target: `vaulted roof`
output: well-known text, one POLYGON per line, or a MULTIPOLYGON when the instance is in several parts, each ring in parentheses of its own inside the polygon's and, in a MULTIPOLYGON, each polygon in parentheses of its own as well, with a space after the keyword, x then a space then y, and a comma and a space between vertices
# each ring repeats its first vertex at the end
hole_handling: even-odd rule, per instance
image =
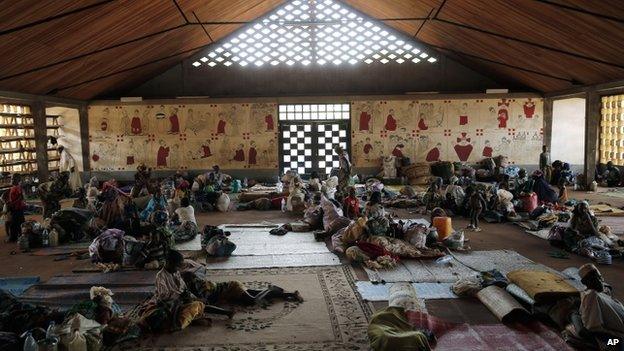
MULTIPOLYGON (((120 87, 132 87, 156 75, 282 4, 283 0, 19 0, 0 8, 0 89, 37 94, 46 94, 83 99, 90 99, 120 87)), ((624 5, 623 1, 613 0, 340 0, 346 4, 396 29, 482 73, 516 82, 542 92, 550 92, 565 89, 577 84, 597 84, 624 78, 624 5)))

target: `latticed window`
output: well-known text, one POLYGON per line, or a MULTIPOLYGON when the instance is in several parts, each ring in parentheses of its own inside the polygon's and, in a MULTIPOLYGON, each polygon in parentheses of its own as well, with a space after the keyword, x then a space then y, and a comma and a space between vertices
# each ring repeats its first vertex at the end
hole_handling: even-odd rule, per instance
POLYGON ((610 161, 617 165, 624 165, 624 95, 615 95, 611 96, 606 96, 602 97, 600 148, 600 163, 606 163, 610 161))
POLYGON ((254 24, 246 27, 220 45, 213 46, 208 54, 193 63, 196 68, 203 64, 213 67, 219 65, 230 66, 236 64, 241 66, 288 65, 300 64, 306 66, 312 64, 322 65, 331 64, 335 65, 379 62, 383 64, 392 63, 417 63, 423 61, 431 63, 436 62, 436 58, 423 51, 417 42, 374 20, 366 17, 334 0, 293 0, 260 19, 254 24))

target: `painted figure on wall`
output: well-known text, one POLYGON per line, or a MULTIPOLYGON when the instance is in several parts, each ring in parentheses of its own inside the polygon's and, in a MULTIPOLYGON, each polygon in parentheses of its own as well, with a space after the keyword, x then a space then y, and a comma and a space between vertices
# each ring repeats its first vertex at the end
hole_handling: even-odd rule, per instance
POLYGON ((169 156, 168 168, 175 169, 179 168, 183 163, 182 156, 185 155, 181 152, 180 148, 181 149, 180 145, 178 143, 174 144, 173 144, 171 148, 171 152, 169 154, 170 158, 169 156))
POLYGON ((169 119, 170 125, 169 134, 177 134, 181 131, 180 130, 179 118, 177 114, 178 112, 178 108, 173 107, 175 108, 171 108, 170 113, 169 119))
POLYGON ((394 148, 392 152, 392 156, 394 156, 398 158, 402 158, 404 157, 403 152, 404 144, 397 144, 394 148))
POLYGON ((510 104, 506 99, 502 99, 501 102, 498 102, 498 114, 497 118, 499 122, 498 128, 507 128, 507 122, 509 119, 509 114, 508 109, 510 104))
POLYGON ((159 142, 159 148, 157 152, 156 165, 159 168, 166 168, 167 166, 167 159, 169 156, 170 148, 166 146, 166 145, 165 141, 161 139, 159 142))
POLYGON ((253 165, 255 166, 257 163, 257 154, 256 143, 253 141, 250 142, 250 147, 248 153, 248 165, 252 166, 253 165))
POLYGON ((528 119, 533 118, 533 117, 535 113, 535 104, 530 97, 523 105, 523 111, 526 119, 527 118, 528 119))
POLYGON ((436 162, 440 160, 440 149, 442 145, 441 143, 437 143, 436 146, 429 151, 426 156, 426 161, 429 162, 436 162))
POLYGON ((234 157, 232 159, 233 161, 244 162, 245 160, 244 145, 240 143, 235 151, 234 157))
POLYGON ((201 148, 201 154, 200 158, 208 158, 212 156, 212 153, 210 148, 211 140, 209 139, 207 139, 202 143, 201 148))
POLYGON ((467 125, 468 123, 468 104, 463 102, 460 108, 459 121, 459 125, 467 125))
POLYGON ((127 109, 122 109, 121 112, 122 115, 121 120, 121 134, 130 134, 130 119, 126 110, 127 109))
POLYGON ((419 117, 418 128, 420 131, 428 130, 428 125, 426 124, 425 117, 425 113, 420 113, 419 117))
POLYGON ((359 132, 364 132, 362 131, 371 132, 370 123, 372 119, 372 115, 370 114, 370 110, 368 105, 364 105, 359 117, 359 132))
POLYGON ((100 129, 102 132, 106 132, 108 130, 109 124, 110 111, 108 107, 105 107, 102 112, 102 116, 100 120, 100 129))
POLYGON ((462 132, 460 137, 457 138, 457 143, 454 148, 458 157, 460 161, 464 162, 468 160, 473 149, 473 145, 471 143, 471 138, 466 137, 468 133, 462 132))
POLYGON ((266 125, 266 130, 267 132, 271 132, 274 131, 274 119, 272 114, 269 114, 264 117, 266 125))
POLYGON ((268 145, 266 150, 267 156, 266 166, 268 166, 272 168, 276 166, 278 162, 277 151, 276 144, 275 146, 275 141, 272 137, 268 142, 268 145))
POLYGON ((140 113, 138 109, 135 109, 134 112, 131 122, 131 133, 134 135, 138 135, 142 134, 141 117, 140 119, 139 113, 140 113))
POLYGON ((217 124, 216 133, 217 134, 225 134, 226 132, 226 125, 225 114, 221 112, 221 113, 218 114, 218 118, 219 120, 217 124))
POLYGON ((154 133, 164 133, 167 131, 166 124, 167 126, 165 107, 164 105, 160 105, 159 110, 155 115, 155 117, 156 121, 154 130, 151 131, 154 133))
POLYGON ((491 141, 487 140, 485 141, 485 145, 482 152, 482 156, 485 157, 491 158, 493 154, 493 149, 490 144, 490 142, 491 141))
POLYGON ((389 111, 388 117, 387 115, 385 126, 384 127, 386 131, 396 131, 397 127, 397 122, 395 117, 394 116, 394 111, 395 110, 391 109, 389 111))
POLYGON ((134 149, 135 151, 134 144, 134 140, 130 139, 127 151, 128 151, 128 155, 126 157, 126 164, 127 166, 134 165, 137 160, 136 161, 135 156, 133 153, 134 149))
POLYGON ((373 147, 371 143, 371 139, 368 137, 367 136, 365 144, 363 146, 363 151, 366 160, 370 160, 370 154, 373 149, 373 147))

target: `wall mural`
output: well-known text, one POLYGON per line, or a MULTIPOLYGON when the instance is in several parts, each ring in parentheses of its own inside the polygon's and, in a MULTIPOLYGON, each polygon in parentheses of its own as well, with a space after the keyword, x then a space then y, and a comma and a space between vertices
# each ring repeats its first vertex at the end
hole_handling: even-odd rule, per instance
MULTIPOLYGON (((225 169, 278 169, 277 105, 272 103, 237 104, 93 105, 89 107, 90 161, 92 170, 107 171, 134 170, 141 161, 157 169, 171 170, 182 169, 207 169, 216 163, 225 169)), ((507 155, 511 164, 536 165, 543 141, 543 101, 538 98, 511 99, 354 101, 351 106, 352 140, 351 152, 355 167, 379 167, 381 157, 392 154, 409 156, 413 162, 442 160, 476 162, 486 157, 507 155)))
POLYGON ((156 169, 174 170, 179 169, 207 169, 217 164, 226 169, 266 169, 277 168, 277 110, 275 104, 259 103, 252 104, 132 105, 93 105, 89 107, 89 115, 90 161, 92 170, 111 171, 134 170, 138 164, 143 162, 156 169))
POLYGON ((429 100, 425 101, 361 101, 353 102, 351 111, 352 129, 352 154, 355 165, 359 167, 373 167, 380 166, 380 157, 392 154, 409 156, 413 162, 443 160, 477 162, 485 158, 500 155, 508 156, 510 163, 526 165, 537 164, 543 141, 543 100, 536 98, 518 99, 429 100))

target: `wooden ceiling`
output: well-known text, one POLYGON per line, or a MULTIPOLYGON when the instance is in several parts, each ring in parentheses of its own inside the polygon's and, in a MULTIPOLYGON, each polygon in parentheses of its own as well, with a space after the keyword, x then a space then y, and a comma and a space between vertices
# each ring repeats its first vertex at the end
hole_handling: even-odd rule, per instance
MULTIPOLYGON (((14 1, 5 0, 0 12, 0 90, 85 99, 91 99, 111 91, 132 87, 156 75, 282 4, 285 0, 26 0, 14 1)), ((594 84, 624 79, 624 1, 611 0, 341 0, 346 4, 416 39, 478 71, 497 79, 517 83, 542 92, 553 92, 581 84, 594 84)))

